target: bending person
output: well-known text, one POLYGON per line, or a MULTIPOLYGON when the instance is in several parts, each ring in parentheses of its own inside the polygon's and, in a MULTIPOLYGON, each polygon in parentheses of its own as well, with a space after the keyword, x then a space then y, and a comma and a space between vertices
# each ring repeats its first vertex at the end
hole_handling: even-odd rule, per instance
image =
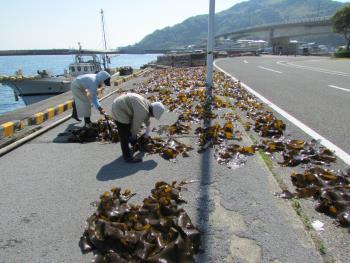
POLYGON ((79 117, 83 117, 85 122, 86 127, 91 125, 91 101, 95 108, 99 110, 100 114, 105 114, 105 111, 98 100, 97 95, 97 89, 104 84, 110 86, 110 74, 105 71, 101 71, 96 74, 86 74, 79 76, 72 82, 71 87, 72 92, 76 111, 73 107, 73 113, 71 117, 79 121, 79 117), (86 90, 90 93, 90 99, 88 96, 86 90))
POLYGON ((140 162, 143 160, 138 158, 133 157, 129 147, 129 143, 135 144, 137 140, 137 135, 141 129, 142 123, 146 123, 146 136, 148 136, 150 129, 150 117, 154 117, 159 120, 165 111, 164 105, 160 102, 151 102, 142 96, 135 93, 125 93, 115 99, 112 105, 112 118, 116 121, 123 157, 127 163, 135 163, 140 162))

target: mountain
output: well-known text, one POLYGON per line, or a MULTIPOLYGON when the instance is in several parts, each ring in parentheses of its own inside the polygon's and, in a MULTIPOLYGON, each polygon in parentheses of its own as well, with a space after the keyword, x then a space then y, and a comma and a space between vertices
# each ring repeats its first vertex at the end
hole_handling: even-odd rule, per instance
MULTIPOLYGON (((271 23, 281 22, 298 19, 333 15, 337 9, 343 5, 343 3, 329 0, 251 0, 234 5, 228 9, 216 14, 215 21, 215 34, 230 32, 243 28, 271 23)), ((126 47, 127 49, 152 50, 172 49, 181 48, 190 45, 203 43, 207 37, 208 14, 191 17, 182 22, 171 27, 167 27, 156 31, 148 35, 135 45, 126 47)))

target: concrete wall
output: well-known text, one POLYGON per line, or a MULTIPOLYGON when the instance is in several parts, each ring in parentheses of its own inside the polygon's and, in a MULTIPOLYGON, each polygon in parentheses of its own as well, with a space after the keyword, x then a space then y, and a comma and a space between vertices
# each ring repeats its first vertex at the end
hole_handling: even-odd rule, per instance
POLYGON ((181 54, 169 54, 157 57, 157 62, 155 62, 159 65, 162 65, 176 67, 192 67, 205 66, 206 62, 206 54, 204 53, 183 53, 181 54))

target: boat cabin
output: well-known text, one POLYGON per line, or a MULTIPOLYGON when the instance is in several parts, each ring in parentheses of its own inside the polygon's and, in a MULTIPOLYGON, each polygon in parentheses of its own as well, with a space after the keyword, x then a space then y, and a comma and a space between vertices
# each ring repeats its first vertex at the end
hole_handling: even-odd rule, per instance
POLYGON ((101 62, 100 61, 98 56, 96 55, 81 55, 81 54, 75 56, 75 61, 69 65, 69 74, 74 77, 85 74, 93 74, 97 72, 102 70, 101 62))

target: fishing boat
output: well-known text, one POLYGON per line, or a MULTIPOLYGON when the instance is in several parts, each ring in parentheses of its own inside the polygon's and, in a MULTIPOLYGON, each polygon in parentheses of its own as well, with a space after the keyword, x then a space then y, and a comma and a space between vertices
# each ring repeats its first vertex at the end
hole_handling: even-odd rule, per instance
POLYGON ((47 70, 37 71, 38 74, 34 76, 25 76, 21 70, 17 70, 14 76, 9 76, 11 77, 4 76, 0 78, 1 83, 10 87, 13 89, 16 100, 21 96, 26 105, 31 104, 37 101, 41 98, 45 98, 63 93, 70 90, 71 81, 76 77, 83 74, 90 74, 102 70, 102 65, 98 56, 94 54, 84 54, 80 53, 75 55, 74 62, 68 65, 68 70, 64 70, 64 74, 60 75, 51 75, 47 70), (34 95, 37 98, 33 98, 34 95))
MULTIPOLYGON (((15 97, 17 101, 21 97, 26 105, 32 104, 46 98, 66 92, 70 90, 70 84, 75 77, 85 74, 93 74, 103 69, 108 70, 109 64, 109 57, 105 54, 101 55, 101 59, 98 55, 85 53, 86 51, 82 50, 80 43, 78 43, 79 47, 78 54, 75 55, 73 62, 69 64, 68 69, 64 70, 64 74, 60 75, 52 75, 47 70, 37 71, 37 75, 33 76, 25 76, 21 70, 17 70, 14 76, 0 76, 0 84, 9 86, 14 92, 15 97)), ((104 26, 103 10, 101 10, 104 41, 104 48, 107 50, 104 26)))

